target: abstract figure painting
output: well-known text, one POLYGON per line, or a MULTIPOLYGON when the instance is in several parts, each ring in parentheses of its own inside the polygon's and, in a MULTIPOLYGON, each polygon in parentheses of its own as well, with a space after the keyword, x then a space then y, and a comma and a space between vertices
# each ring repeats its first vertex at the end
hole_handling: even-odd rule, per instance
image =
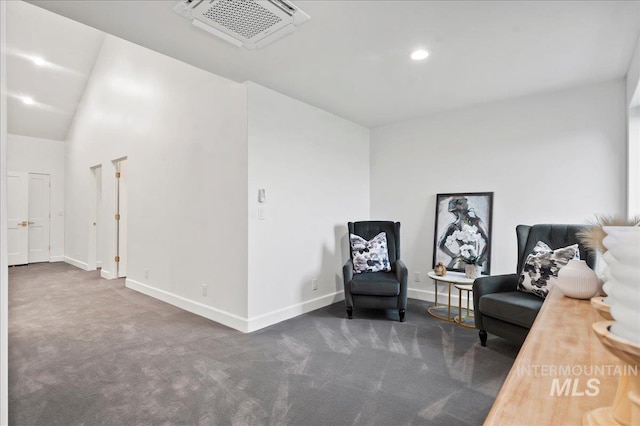
POLYGON ((481 193, 459 193, 437 194, 436 203, 436 216, 433 257, 433 266, 442 261, 448 271, 465 271, 465 266, 471 264, 480 266, 482 274, 490 274, 491 235, 493 192, 485 192, 481 193))

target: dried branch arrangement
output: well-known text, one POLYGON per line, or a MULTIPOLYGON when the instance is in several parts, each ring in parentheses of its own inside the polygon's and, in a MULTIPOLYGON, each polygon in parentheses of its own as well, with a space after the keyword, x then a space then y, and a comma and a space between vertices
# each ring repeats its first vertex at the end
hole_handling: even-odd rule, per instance
POLYGON ((596 215, 594 220, 589 221, 588 226, 576 234, 580 242, 586 247, 594 251, 606 252, 606 248, 603 246, 602 241, 607 235, 602 227, 609 226, 640 226, 640 216, 635 216, 628 219, 610 215, 596 215))

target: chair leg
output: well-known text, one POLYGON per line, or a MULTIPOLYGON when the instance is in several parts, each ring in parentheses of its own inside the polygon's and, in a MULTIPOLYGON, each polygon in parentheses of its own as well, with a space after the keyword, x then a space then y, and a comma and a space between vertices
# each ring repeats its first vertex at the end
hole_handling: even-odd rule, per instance
POLYGON ((352 319, 353 309, 354 308, 350 307, 348 308, 347 309, 347 313, 348 319, 352 319))
POLYGON ((404 322, 405 314, 405 309, 401 309, 400 308, 399 313, 400 322, 404 322))
POLYGON ((487 336, 487 332, 483 330, 480 330, 479 333, 480 340, 481 342, 481 346, 486 347, 487 336))

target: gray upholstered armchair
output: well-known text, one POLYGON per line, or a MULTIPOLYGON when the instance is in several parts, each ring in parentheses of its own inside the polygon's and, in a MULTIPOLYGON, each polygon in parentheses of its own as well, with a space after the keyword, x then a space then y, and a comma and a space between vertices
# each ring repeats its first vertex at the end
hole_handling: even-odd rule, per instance
POLYGON ((363 221, 359 222, 348 222, 348 228, 349 234, 355 234, 369 241, 381 232, 386 232, 389 260, 391 268, 391 272, 365 272, 355 274, 352 257, 344 264, 343 271, 345 301, 348 318, 352 319, 353 310, 354 306, 367 308, 390 309, 398 309, 399 320, 403 323, 407 305, 407 296, 408 274, 406 266, 400 259, 400 223, 388 221, 363 221))
POLYGON ((491 276, 477 278, 473 285, 473 290, 475 325, 479 332, 480 341, 482 346, 486 346, 487 333, 491 333, 518 343, 523 343, 543 303, 543 299, 535 295, 517 290, 519 277, 528 256, 533 250, 538 241, 544 241, 552 250, 578 243, 581 257, 593 269, 595 258, 592 252, 579 243, 577 238, 576 233, 585 228, 583 225, 540 224, 531 226, 523 225, 518 225, 516 229, 518 244, 518 262, 515 274, 491 276))

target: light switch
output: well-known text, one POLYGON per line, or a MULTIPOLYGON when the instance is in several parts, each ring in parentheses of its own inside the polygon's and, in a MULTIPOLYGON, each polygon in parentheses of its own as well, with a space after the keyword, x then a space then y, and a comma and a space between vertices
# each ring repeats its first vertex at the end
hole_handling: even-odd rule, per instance
POLYGON ((258 220, 265 220, 265 208, 261 206, 261 207, 258 208, 258 220))

